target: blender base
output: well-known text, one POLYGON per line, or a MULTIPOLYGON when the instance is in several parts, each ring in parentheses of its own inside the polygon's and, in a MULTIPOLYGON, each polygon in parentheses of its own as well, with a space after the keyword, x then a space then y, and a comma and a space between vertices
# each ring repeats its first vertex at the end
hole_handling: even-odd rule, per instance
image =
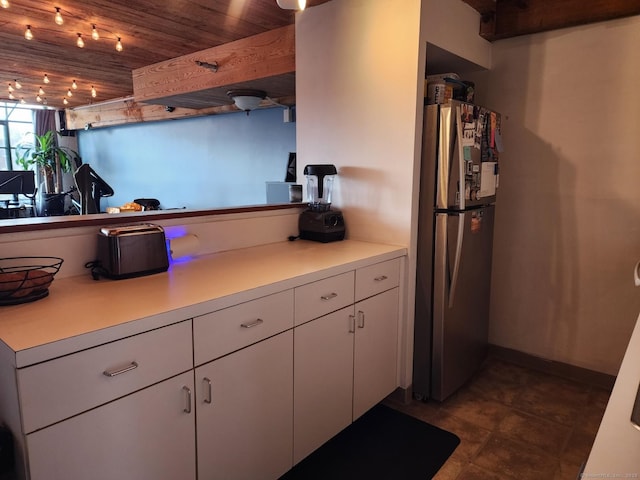
POLYGON ((337 210, 316 211, 310 210, 306 210, 300 214, 299 221, 299 229, 300 235, 298 238, 326 243, 345 239, 345 223, 341 212, 337 210))

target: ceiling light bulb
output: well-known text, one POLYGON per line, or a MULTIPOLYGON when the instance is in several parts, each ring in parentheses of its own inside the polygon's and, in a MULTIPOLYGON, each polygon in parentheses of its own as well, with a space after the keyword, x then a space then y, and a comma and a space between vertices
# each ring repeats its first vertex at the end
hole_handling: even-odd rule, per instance
POLYGON ((93 85, 91 88, 91 95, 94 99, 97 95, 97 92, 95 88, 94 87, 93 85))
POLYGON ((14 97, 13 93, 10 92, 9 95, 9 99, 13 100, 14 98, 15 100, 15 95, 14 97))
POLYGON ((74 90, 78 88, 78 86, 75 80, 73 80, 72 85, 72 87, 74 90))
POLYGON ((20 102, 22 104, 26 104, 26 102, 23 97, 21 97, 20 102))
POLYGON ((96 26, 94 23, 92 26, 92 31, 91 35, 93 40, 98 40, 99 38, 99 34, 96 28, 96 26))
POLYGON ((42 98, 39 96, 41 95, 37 95, 36 98, 37 102, 42 102, 42 98))
POLYGON ((63 104, 66 105, 69 103, 66 97, 63 97, 63 104))
POLYGON ((47 74, 44 74, 43 82, 46 84, 49 84, 50 82, 49 78, 48 78, 47 74))
POLYGON ((2 8, 9 8, 10 4, 9 4, 8 0, 0 0, 0 6, 2 6, 2 8))
POLYGON ((60 7, 55 7, 56 11, 55 17, 54 20, 57 25, 62 25, 64 22, 63 18, 60 11, 60 7))
POLYGON ((77 33, 78 39, 77 37, 77 42, 76 42, 78 47, 80 48, 84 48, 85 44, 82 38, 82 34, 81 33, 77 33))
POLYGON ((44 95, 45 93, 43 89, 41 88, 43 87, 39 87, 39 89, 38 94, 40 95, 44 95))
POLYGON ((47 98, 45 96, 42 101, 43 104, 46 105, 48 104, 47 98))
POLYGON ((8 85, 8 90, 9 92, 13 92, 14 90, 14 89, 10 83, 8 85))
POLYGON ((15 88, 17 89, 21 89, 22 87, 22 85, 16 80, 14 80, 15 88))
POLYGON ((34 39, 33 38, 33 34, 31 30, 30 25, 26 25, 26 30, 24 34, 25 39, 30 40, 34 39))
POLYGON ((306 0, 276 0, 276 2, 280 8, 284 9, 293 10, 299 10, 301 11, 305 9, 306 5, 306 0))
POLYGON ((68 89, 67 95, 68 97, 72 97, 73 95, 72 91, 70 90, 72 89, 68 89))
POLYGON ((117 37, 117 40, 115 48, 118 52, 121 52, 123 50, 123 46, 121 42, 121 38, 119 37, 117 37))

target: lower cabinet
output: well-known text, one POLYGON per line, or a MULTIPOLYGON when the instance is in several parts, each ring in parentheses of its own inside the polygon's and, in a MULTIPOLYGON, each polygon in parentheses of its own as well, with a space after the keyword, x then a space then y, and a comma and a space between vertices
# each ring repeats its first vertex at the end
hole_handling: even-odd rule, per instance
POLYGON ((398 288, 394 288, 343 309, 296 327, 294 331, 294 362, 295 366, 294 389, 294 465, 300 461, 392 392, 397 387, 398 297, 398 288))
POLYGON ((202 480, 247 480, 276 479, 292 467, 293 433, 293 331, 289 330, 196 368, 196 386, 197 448, 198 478, 202 480))
POLYGON ((194 386, 193 371, 189 371, 84 413, 30 434, 26 438, 30 461, 30 480, 60 480, 81 479, 104 480, 195 480, 195 431, 194 386))

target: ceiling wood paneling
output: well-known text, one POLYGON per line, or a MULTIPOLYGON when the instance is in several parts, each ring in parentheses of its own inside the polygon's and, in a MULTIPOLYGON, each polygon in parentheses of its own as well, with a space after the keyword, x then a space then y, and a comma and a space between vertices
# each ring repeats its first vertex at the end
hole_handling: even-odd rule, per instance
MULTIPOLYGON (((8 84, 18 79, 24 88, 13 93, 17 98, 24 97, 28 103, 36 104, 35 96, 39 87, 44 88, 48 106, 65 109, 62 100, 74 79, 78 85, 67 107, 74 107, 117 98, 129 97, 133 94, 132 70, 209 48, 294 23, 295 15, 293 11, 280 9, 274 0, 174 0, 168 1, 146 0, 9 0, 10 8, 0 10, 0 99, 8 100, 8 84), (55 6, 60 7, 65 21, 61 27, 54 23, 55 6), (31 25, 34 39, 28 42, 23 36, 27 24, 31 25), (91 24, 96 24, 101 39, 94 41, 91 37, 91 24), (121 37, 124 48, 122 52, 116 52, 115 45, 117 35, 121 37), (81 49, 76 46, 77 33, 81 33, 86 46, 81 49), (97 89, 98 96, 92 100, 90 93, 91 85, 97 89), (46 86, 42 80, 45 72, 52 81, 46 86)), ((330 0, 308 0, 309 9, 330 0)))

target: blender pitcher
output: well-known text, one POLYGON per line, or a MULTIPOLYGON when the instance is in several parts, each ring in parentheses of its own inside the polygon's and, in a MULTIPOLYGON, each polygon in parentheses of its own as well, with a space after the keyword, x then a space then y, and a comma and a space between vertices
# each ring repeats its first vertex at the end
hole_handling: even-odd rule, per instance
POLYGON ((304 169, 304 174, 307 180, 307 200, 309 208, 314 211, 325 211, 329 210, 331 203, 331 198, 334 179, 337 173, 336 166, 329 164, 323 164, 319 165, 307 165, 304 169))

